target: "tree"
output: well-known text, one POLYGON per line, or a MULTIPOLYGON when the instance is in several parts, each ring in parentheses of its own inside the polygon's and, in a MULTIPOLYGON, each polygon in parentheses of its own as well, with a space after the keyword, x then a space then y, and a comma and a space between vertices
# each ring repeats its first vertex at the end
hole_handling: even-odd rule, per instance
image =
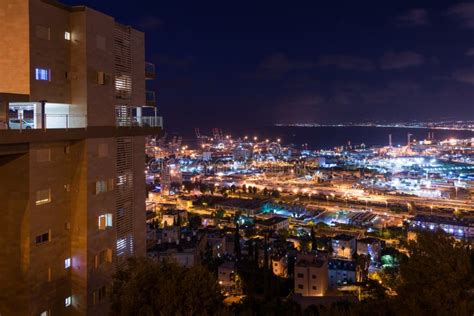
POLYGON ((472 291, 474 284, 474 272, 470 260, 470 254, 467 244, 456 240, 442 231, 434 232, 424 231, 417 233, 417 241, 411 241, 407 247, 409 258, 401 262, 400 269, 400 282, 396 289, 398 296, 399 306, 406 312, 415 315, 446 315, 450 314, 463 315, 472 314, 474 297, 472 291), (471 313, 467 312, 471 307, 471 313))
POLYGON ((156 262, 146 258, 131 259, 126 269, 118 272, 114 277, 111 295, 111 312, 115 315, 213 315, 218 313, 222 306, 222 296, 218 285, 214 276, 201 266, 195 266, 191 268, 185 268, 169 262, 156 262))
POLYGON ((199 189, 202 194, 205 194, 208 190, 208 188, 207 184, 203 183, 200 183, 199 185, 199 189))
POLYGON ((185 181, 183 182, 184 190, 189 193, 193 191, 195 188, 196 187, 194 183, 190 181, 185 181))
POLYGON ((215 192, 216 190, 216 188, 215 184, 210 184, 209 186, 209 190, 212 196, 215 192))
POLYGON ((191 214, 189 218, 189 226, 193 229, 198 229, 202 224, 202 217, 197 214, 191 214))
POLYGON ((311 250, 313 250, 313 251, 317 250, 317 243, 314 227, 315 226, 311 226, 310 236, 311 240, 311 250))
POLYGON ((220 219, 222 219, 223 218, 225 214, 225 210, 221 208, 218 208, 215 213, 215 218, 220 219))

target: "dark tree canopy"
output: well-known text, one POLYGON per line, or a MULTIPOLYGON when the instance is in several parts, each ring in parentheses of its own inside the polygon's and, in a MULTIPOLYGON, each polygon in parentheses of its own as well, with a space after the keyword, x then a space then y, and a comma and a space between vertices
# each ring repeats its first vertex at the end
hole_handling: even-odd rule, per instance
POLYGON ((400 272, 400 283, 397 289, 399 305, 405 310, 414 314, 437 315, 457 315, 467 314, 470 309, 472 313, 474 299, 472 291, 474 287, 474 272, 470 260, 470 251, 466 243, 458 241, 441 231, 435 233, 427 232, 418 232, 417 241, 413 241, 408 244, 409 259, 402 261, 400 272))
POLYGON ((219 287, 214 276, 201 266, 197 266, 190 268, 181 267, 174 263, 160 262, 155 262, 150 259, 135 259, 130 261, 127 269, 120 272, 115 276, 111 295, 111 307, 113 315, 213 315, 221 309, 222 299, 219 287))

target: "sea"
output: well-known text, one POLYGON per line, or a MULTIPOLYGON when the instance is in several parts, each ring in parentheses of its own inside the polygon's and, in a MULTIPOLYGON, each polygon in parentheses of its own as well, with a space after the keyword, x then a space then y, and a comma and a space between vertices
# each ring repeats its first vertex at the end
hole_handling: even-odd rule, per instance
MULTIPOLYGON (((310 149, 332 149, 336 147, 350 144, 355 145, 365 144, 367 146, 383 146, 389 144, 389 135, 392 135, 392 146, 406 145, 408 140, 408 134, 411 134, 411 140, 418 140, 428 139, 430 133, 437 140, 442 140, 454 138, 461 139, 474 138, 474 131, 458 130, 436 130, 421 128, 377 127, 334 126, 312 127, 278 126, 263 126, 256 128, 251 128, 247 127, 227 129, 223 128, 221 129, 224 136, 229 135, 233 138, 256 137, 260 141, 267 139, 270 141, 276 141, 280 139, 281 143, 285 145, 291 145, 297 148, 302 147, 310 149)), ((196 146, 196 138, 194 129, 184 130, 174 131, 168 134, 168 140, 173 136, 181 136, 183 145, 196 146)), ((212 130, 200 130, 201 135, 212 136, 212 130)))

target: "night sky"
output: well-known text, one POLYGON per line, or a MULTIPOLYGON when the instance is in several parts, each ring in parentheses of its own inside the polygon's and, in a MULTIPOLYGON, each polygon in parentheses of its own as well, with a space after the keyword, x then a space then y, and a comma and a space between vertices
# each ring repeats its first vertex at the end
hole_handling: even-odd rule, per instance
POLYGON ((116 17, 118 21, 146 32, 147 48, 147 59, 157 65, 158 78, 148 87, 157 91, 160 114, 164 116, 166 127, 185 128, 203 128, 280 123, 335 122, 382 120, 474 119, 474 2, 440 1, 241 1, 64 0, 68 4, 84 4, 116 17))

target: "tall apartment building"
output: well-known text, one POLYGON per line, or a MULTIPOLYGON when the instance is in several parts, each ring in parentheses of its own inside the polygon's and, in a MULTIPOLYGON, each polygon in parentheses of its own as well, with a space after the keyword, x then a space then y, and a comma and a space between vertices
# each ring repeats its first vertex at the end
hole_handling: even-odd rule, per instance
POLYGON ((160 117, 143 115, 145 106, 154 104, 154 95, 145 91, 145 80, 154 78, 154 68, 144 61, 144 33, 118 23, 111 17, 84 6, 69 7, 50 0, 0 0, 0 224, 0 315, 106 315, 108 307, 107 295, 113 274, 125 266, 128 257, 145 255, 145 209, 144 154, 145 136, 162 132, 160 117))

